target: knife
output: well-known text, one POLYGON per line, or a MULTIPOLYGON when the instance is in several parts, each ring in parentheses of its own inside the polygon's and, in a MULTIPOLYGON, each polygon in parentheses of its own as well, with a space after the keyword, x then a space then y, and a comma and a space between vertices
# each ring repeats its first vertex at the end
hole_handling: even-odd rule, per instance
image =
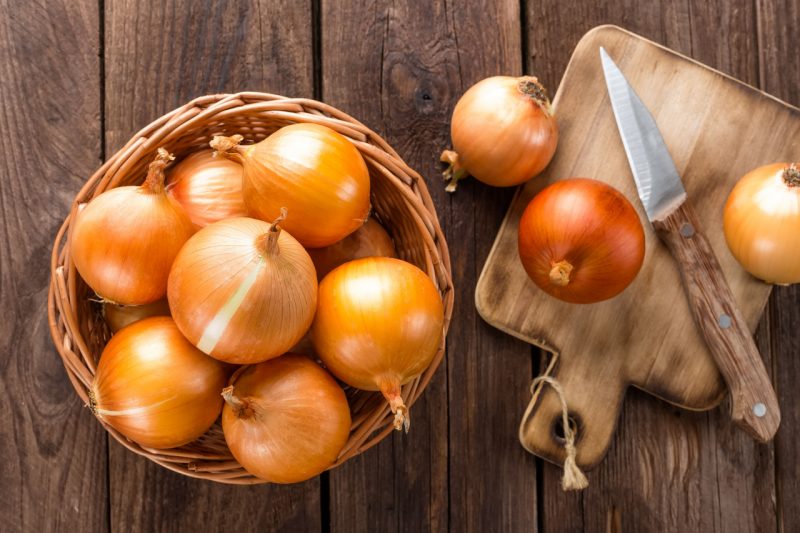
POLYGON ((780 423, 779 405, 769 377, 754 341, 738 307, 708 240, 699 225, 697 216, 688 201, 681 179, 653 117, 605 50, 601 46, 600 56, 613 111, 638 192, 648 217, 659 237, 677 261, 689 306, 695 321, 730 391, 731 416, 734 422, 761 442, 767 442, 773 437, 780 423))

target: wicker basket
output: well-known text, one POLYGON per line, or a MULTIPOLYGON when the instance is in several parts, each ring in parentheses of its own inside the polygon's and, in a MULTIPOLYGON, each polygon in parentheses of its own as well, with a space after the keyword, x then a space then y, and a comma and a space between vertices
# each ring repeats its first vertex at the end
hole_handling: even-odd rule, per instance
MULTIPOLYGON (((373 208, 394 239, 399 256, 423 269, 439 288, 444 304, 446 333, 452 312, 453 294, 448 250, 429 194, 422 178, 406 164, 384 140, 355 119, 325 104, 310 99, 294 99, 268 94, 247 92, 229 95, 214 95, 198 98, 163 116, 144 128, 92 175, 75 199, 70 216, 66 219, 56 237, 51 260, 51 281, 48 300, 49 321, 52 336, 77 394, 88 406, 88 392, 100 353, 111 335, 92 292, 79 276, 69 255, 70 221, 74 218, 78 205, 111 188, 143 181, 146 166, 153 158, 157 148, 163 146, 179 158, 191 151, 206 146, 213 135, 241 133, 249 141, 259 141, 282 126, 300 122, 311 122, 326 125, 349 138, 362 154, 370 171, 373 208)), ((227 447, 218 421, 203 437, 188 445, 170 450, 158 450, 141 447, 104 423, 107 431, 126 447, 169 469, 189 476, 234 484, 253 484, 264 482, 248 473, 234 460, 227 447)), ((352 415, 351 434, 334 467, 376 444, 393 430, 393 417, 381 393, 346 389, 352 415)), ((409 408, 424 390, 444 355, 444 339, 429 368, 417 379, 403 387, 402 395, 409 408)))

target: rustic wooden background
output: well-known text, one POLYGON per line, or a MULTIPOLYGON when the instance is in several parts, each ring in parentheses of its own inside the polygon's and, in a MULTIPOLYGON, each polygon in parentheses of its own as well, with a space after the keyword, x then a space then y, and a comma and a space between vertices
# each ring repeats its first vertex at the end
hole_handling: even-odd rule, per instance
POLYGON ((793 103, 800 105, 799 2, 787 0, 673 0, 651 1, 484 0, 429 2, 371 0, 150 1, 117 0, 26 2, 0 0, 0 195, 2 242, 0 289, 4 310, 0 328, 0 521, 1 531, 545 531, 602 531, 621 524, 624 531, 800 531, 800 335, 800 290, 777 288, 756 336, 782 401, 783 425, 772 445, 758 445, 732 426, 721 411, 699 414, 685 413, 634 390, 628 395, 613 446, 603 464, 590 475, 591 488, 580 494, 563 494, 558 487, 560 470, 527 454, 516 441, 517 425, 528 399, 528 384, 539 368, 539 352, 483 324, 472 305, 475 282, 513 192, 465 182, 454 196, 446 195, 439 180, 438 154, 448 143, 448 118, 459 95, 478 79, 495 74, 536 73, 554 93, 574 45, 585 31, 601 23, 616 23, 706 63, 793 103), (447 359, 414 411, 414 426, 408 436, 395 435, 338 469, 303 484, 291 486, 228 487, 178 476, 128 452, 108 438, 73 392, 49 338, 45 308, 51 241, 82 181, 135 131, 165 112, 200 94, 252 90, 318 98, 349 112, 386 137, 411 165, 426 176, 450 245, 457 288, 456 309, 449 338, 447 359))

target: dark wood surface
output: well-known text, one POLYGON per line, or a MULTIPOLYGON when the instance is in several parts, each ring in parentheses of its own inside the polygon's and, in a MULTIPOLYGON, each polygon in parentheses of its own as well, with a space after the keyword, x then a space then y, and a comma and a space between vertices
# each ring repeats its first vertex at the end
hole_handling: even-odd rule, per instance
POLYGON ((0 256, 0 292, 5 310, 0 326, 0 531, 443 531, 606 531, 609 525, 628 531, 800 531, 800 390, 799 291, 795 288, 776 288, 756 337, 783 406, 783 423, 772 445, 758 445, 731 424, 724 409, 693 415, 636 392, 628 395, 610 454, 589 476, 591 487, 580 495, 560 492, 560 470, 527 454, 517 442, 517 425, 528 399, 528 382, 539 370, 539 352, 483 324, 472 306, 476 279, 513 193, 466 181, 453 197, 443 193, 436 156, 448 143, 448 116, 462 91, 488 74, 535 73, 554 91, 579 36, 600 23, 616 23, 764 89, 796 105, 800 103, 800 58, 794 26, 800 12, 798 2, 737 1, 585 2, 546 0, 491 0, 454 3, 331 0, 236 2, 53 1, 44 3, 0 1, 0 82, 3 156, 0 160, 3 247, 0 256), (446 361, 415 408, 414 426, 408 435, 395 435, 331 473, 296 486, 228 487, 180 477, 113 444, 74 394, 48 335, 45 307, 51 241, 82 181, 136 130, 195 95, 232 90, 256 90, 320 98, 351 113, 382 134, 428 180, 451 250, 458 294, 446 361))

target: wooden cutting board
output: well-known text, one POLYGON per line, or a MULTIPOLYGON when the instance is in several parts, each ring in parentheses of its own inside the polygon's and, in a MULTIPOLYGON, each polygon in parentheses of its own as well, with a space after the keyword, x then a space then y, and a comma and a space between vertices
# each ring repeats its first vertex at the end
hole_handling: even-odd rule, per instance
MULTIPOLYGON (((627 387, 633 385, 668 402, 692 410, 707 410, 717 405, 725 394, 725 385, 691 317, 677 266, 648 223, 637 193, 612 112, 601 68, 599 46, 605 47, 655 117, 707 235, 750 328, 754 331, 772 288, 748 275, 733 258, 725 243, 722 227, 722 210, 729 191, 745 172, 767 163, 800 159, 800 110, 677 53, 615 26, 601 26, 588 32, 577 45, 554 100, 560 131, 558 150, 548 169, 519 190, 503 223, 478 282, 475 304, 487 323, 555 354, 548 371, 562 384, 570 414, 577 427, 577 463, 587 469, 600 462, 609 445, 627 387), (646 232, 646 253, 643 267, 634 282, 619 296, 599 304, 579 305, 560 302, 538 289, 528 278, 517 254, 518 219, 531 198, 547 184, 569 177, 591 177, 608 183, 624 193, 640 214, 646 232)), ((537 389, 520 425, 520 440, 530 452, 561 465, 564 460, 560 405, 551 387, 537 389)))

